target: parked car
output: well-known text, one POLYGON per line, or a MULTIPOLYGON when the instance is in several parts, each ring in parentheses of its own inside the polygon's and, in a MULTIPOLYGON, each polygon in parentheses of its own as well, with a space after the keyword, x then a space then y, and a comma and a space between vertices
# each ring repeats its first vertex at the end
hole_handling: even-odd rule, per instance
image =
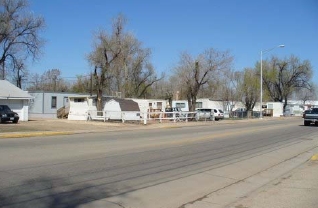
POLYGON ((196 120, 205 119, 207 119, 214 120, 214 116, 213 109, 207 108, 197 108, 196 111, 196 120))
POLYGON ((173 115, 174 113, 176 117, 179 117, 181 112, 181 109, 176 107, 171 107, 173 108, 169 107, 171 108, 165 108, 166 116, 169 118, 175 117, 173 115))
POLYGON ((304 118, 304 126, 308 126, 312 123, 314 123, 317 127, 318 123, 318 108, 312 108, 310 111, 305 113, 304 118))
POLYGON ((9 107, 10 106, 4 105, 0 105, 0 123, 2 123, 10 121, 14 123, 18 123, 19 117, 19 115, 15 112, 12 111, 9 107))
POLYGON ((311 109, 307 110, 306 109, 303 113, 302 118, 305 118, 305 114, 308 113, 312 112, 311 111, 311 109))
POLYGON ((214 115, 215 120, 217 121, 223 119, 224 119, 224 112, 220 109, 213 109, 214 115))

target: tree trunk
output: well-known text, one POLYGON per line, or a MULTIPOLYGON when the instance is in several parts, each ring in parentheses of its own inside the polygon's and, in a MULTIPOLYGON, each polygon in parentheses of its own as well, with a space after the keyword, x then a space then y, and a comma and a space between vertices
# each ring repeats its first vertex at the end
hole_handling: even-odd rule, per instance
MULTIPOLYGON (((98 89, 97 94, 97 101, 96 103, 97 111, 102 111, 103 109, 103 105, 102 107, 103 103, 103 97, 102 99, 103 94, 103 91, 100 89, 98 89)), ((100 115, 103 113, 98 112, 98 115, 100 115)))
POLYGON ((287 105, 287 99, 285 98, 283 106, 283 116, 285 114, 287 105))
POLYGON ((4 60, 1 59, 0 61, 1 65, 1 70, 2 74, 1 72, 1 78, 0 79, 5 80, 5 64, 4 60))
POLYGON ((192 112, 195 111, 196 103, 196 96, 192 95, 190 96, 188 96, 189 110, 190 111, 192 112))

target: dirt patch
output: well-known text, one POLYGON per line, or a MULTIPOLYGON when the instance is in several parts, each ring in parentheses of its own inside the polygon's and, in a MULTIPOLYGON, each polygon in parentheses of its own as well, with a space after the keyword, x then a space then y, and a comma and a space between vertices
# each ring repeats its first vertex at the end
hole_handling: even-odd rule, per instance
MULTIPOLYGON (((91 131, 89 132, 98 131, 103 131, 120 129, 127 128, 131 129, 136 128, 162 128, 169 128, 185 126, 206 125, 217 125, 230 124, 240 122, 244 122, 261 121, 258 119, 252 119, 235 121, 231 120, 217 121, 202 121, 198 122, 194 121, 184 122, 185 121, 180 122, 166 121, 165 120, 161 123, 157 120, 151 121, 147 121, 147 125, 143 125, 143 121, 133 122, 134 123, 127 122, 123 123, 120 121, 109 121, 105 122, 101 121, 73 121, 65 119, 36 119, 26 122, 20 122, 16 124, 12 123, 0 123, 0 133, 27 132, 42 132, 59 131, 63 132, 76 131, 91 131)), ((299 118, 292 118, 295 119, 301 119, 299 118)), ((270 118, 273 119, 278 119, 276 118, 270 118)))
POLYGON ((6 123, 0 124, 0 133, 21 132, 26 132, 47 131, 102 131, 111 128, 132 127, 136 126, 137 127, 142 125, 139 123, 129 123, 113 122, 91 121, 74 121, 59 119, 41 119, 37 120, 31 120, 27 122, 20 122, 16 124, 12 123, 6 123))

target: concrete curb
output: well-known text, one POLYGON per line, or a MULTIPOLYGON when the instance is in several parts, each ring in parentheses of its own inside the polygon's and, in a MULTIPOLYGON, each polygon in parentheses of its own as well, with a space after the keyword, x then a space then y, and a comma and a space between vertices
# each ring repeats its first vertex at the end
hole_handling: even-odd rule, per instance
POLYGON ((33 132, 15 133, 8 133, 0 134, 0 139, 11 138, 17 138, 32 137, 47 136, 64 135, 68 135, 75 134, 75 132, 66 132, 58 131, 54 132, 54 131, 52 132, 33 132))

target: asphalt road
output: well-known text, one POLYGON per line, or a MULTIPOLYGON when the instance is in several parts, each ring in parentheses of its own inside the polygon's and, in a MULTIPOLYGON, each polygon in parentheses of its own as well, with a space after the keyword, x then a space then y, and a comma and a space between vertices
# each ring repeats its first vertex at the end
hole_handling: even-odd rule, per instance
POLYGON ((127 130, 96 133, 32 138, 4 139, 0 140, 0 207, 49 207, 123 207, 146 208, 193 207, 209 195, 223 191, 222 197, 213 196, 215 202, 212 207, 224 207, 234 202, 241 197, 298 166, 306 160, 307 154, 317 148, 317 127, 308 127, 302 126, 301 118, 288 120, 266 120, 254 122, 219 125, 167 128, 143 130, 127 130), (257 182, 240 187, 233 187, 240 182, 266 172, 268 176, 257 182))

